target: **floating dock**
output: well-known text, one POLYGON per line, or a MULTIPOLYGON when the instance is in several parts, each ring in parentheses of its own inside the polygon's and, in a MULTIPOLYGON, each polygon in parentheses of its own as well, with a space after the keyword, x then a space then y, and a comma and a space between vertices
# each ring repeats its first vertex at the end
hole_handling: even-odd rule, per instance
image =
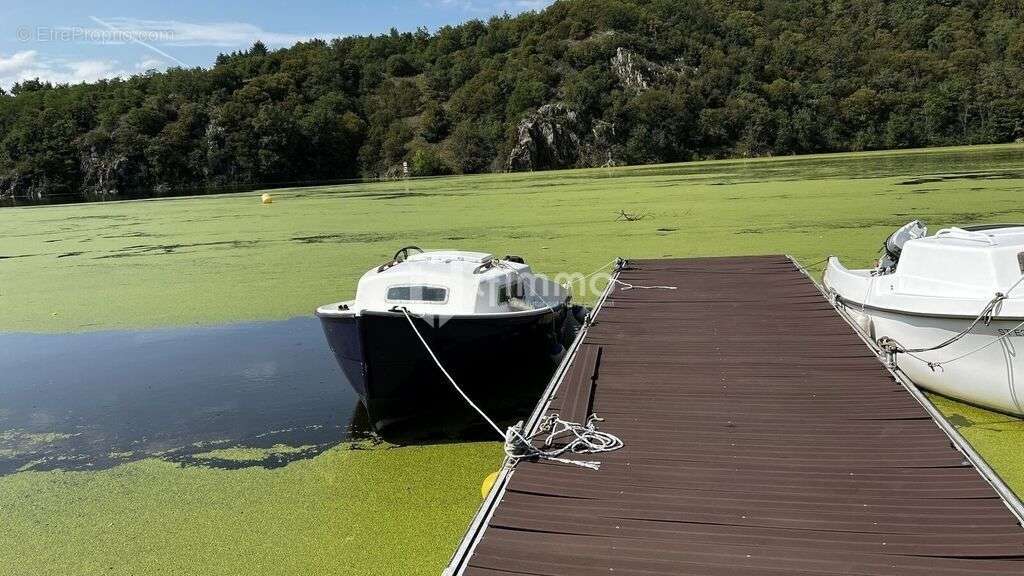
POLYGON ((551 412, 581 423, 591 410, 604 419, 600 427, 624 440, 624 449, 578 458, 603 462, 599 471, 544 461, 525 461, 503 470, 445 573, 476 576, 633 574, 656 575, 743 575, 846 574, 869 575, 1024 574, 1024 538, 1020 503, 916 388, 894 376, 793 261, 785 256, 630 261, 602 298, 593 323, 574 345, 528 424, 551 412), (670 285, 677 289, 629 289, 627 285, 670 285))

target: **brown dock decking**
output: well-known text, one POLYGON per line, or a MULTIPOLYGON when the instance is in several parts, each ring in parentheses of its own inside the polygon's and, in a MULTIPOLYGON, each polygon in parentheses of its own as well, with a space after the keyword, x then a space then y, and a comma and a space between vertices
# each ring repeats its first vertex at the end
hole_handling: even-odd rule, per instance
POLYGON ((742 575, 847 574, 870 575, 1024 574, 1024 531, 997 492, 961 454, 909 391, 898 383, 795 265, 783 256, 765 257, 632 261, 619 279, 637 285, 675 285, 678 290, 627 290, 615 285, 559 384, 548 411, 582 422, 591 401, 604 429, 621 437, 626 447, 616 452, 580 458, 601 460, 600 471, 547 462, 523 462, 504 478, 453 560, 449 573, 477 576, 633 574, 656 575, 742 575))

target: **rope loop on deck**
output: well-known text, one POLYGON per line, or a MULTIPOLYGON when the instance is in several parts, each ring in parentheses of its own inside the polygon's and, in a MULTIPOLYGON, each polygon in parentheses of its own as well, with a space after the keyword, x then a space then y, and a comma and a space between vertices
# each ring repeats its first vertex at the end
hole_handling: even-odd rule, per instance
POLYGON ((527 439, 521 433, 518 426, 508 427, 504 449, 507 456, 514 461, 537 458, 578 466, 598 471, 601 463, 597 461, 585 461, 562 458, 563 454, 590 454, 614 451, 622 447, 623 443, 616 435, 597 430, 597 422, 602 421, 594 413, 589 417, 586 424, 581 424, 563 420, 556 414, 551 414, 540 422, 537 431, 527 439), (542 449, 535 446, 533 442, 543 438, 542 449), (568 440, 559 447, 553 447, 555 441, 568 440))
POLYGON ((401 310, 413 331, 439 369, 459 395, 504 439, 504 452, 514 462, 524 459, 538 458, 598 470, 600 466, 599 461, 580 461, 561 457, 566 453, 583 454, 609 452, 621 448, 624 444, 619 438, 609 433, 599 431, 596 424, 602 420, 594 414, 590 415, 585 425, 563 420, 556 414, 551 415, 542 420, 536 432, 528 438, 521 431, 522 422, 504 430, 475 403, 467 395, 441 363, 416 326, 413 317, 407 308, 401 306, 401 310), (535 447, 532 441, 547 433, 543 448, 535 447), (554 442, 567 437, 573 438, 559 448, 551 448, 554 442))

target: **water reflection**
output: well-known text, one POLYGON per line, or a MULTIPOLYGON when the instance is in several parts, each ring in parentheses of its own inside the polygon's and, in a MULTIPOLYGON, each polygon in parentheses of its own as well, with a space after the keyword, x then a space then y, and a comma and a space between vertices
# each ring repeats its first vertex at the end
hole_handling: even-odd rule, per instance
POLYGON ((177 462, 236 467, 248 465, 276 466, 314 455, 366 429, 367 425, 357 401, 325 344, 317 319, 298 318, 280 322, 247 323, 218 327, 99 332, 69 335, 0 333, 0 475, 23 469, 97 469, 155 455, 177 462), (260 450, 236 451, 222 450, 235 447, 260 450))

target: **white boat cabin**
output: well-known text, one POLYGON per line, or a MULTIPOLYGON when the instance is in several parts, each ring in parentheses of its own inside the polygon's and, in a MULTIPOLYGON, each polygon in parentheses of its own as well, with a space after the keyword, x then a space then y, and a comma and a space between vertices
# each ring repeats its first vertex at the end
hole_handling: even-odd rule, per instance
POLYGON ((317 311, 318 315, 345 315, 367 311, 386 312, 407 308, 411 313, 459 316, 531 312, 561 305, 569 296, 570 291, 554 282, 534 275, 529 265, 516 258, 496 260, 491 253, 442 250, 409 254, 367 271, 359 281, 355 300, 322 306, 317 311))
MULTIPOLYGON (((999 226, 998 227, 946 228, 931 236, 909 239, 904 243, 893 268, 848 270, 832 257, 825 273, 825 285, 851 303, 884 309, 906 311, 911 313, 973 316, 998 292, 1006 292, 1024 275, 1024 226, 999 226)), ((997 316, 1024 316, 1024 281, 1010 293, 997 310, 997 316)))

